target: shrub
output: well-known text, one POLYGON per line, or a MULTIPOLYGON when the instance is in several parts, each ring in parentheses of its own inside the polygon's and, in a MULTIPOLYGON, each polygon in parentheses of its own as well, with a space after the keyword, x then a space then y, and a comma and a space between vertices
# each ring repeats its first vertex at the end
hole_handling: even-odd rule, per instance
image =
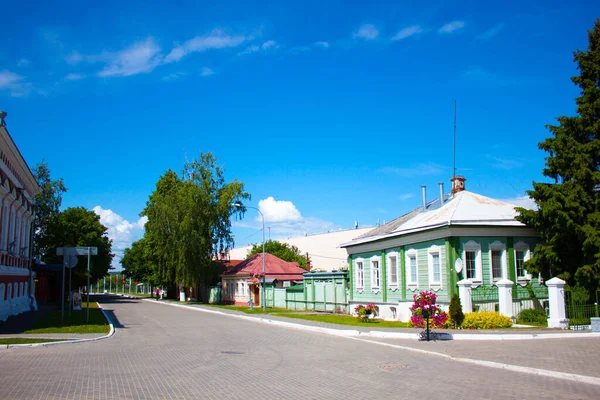
POLYGON ((520 311, 517 317, 517 323, 520 324, 534 323, 536 324, 543 325, 547 324, 547 316, 545 311, 541 309, 527 309, 520 311))
POLYGON ((464 314, 462 311, 462 307, 461 303, 460 298, 458 294, 454 294, 451 299, 449 309, 450 319, 454 322, 453 328, 457 328, 461 326, 464 320, 464 314))
POLYGON ((463 329, 488 329, 507 328, 511 327, 513 323, 511 318, 504 316, 497 312, 485 311, 477 312, 467 313, 462 324, 463 329))

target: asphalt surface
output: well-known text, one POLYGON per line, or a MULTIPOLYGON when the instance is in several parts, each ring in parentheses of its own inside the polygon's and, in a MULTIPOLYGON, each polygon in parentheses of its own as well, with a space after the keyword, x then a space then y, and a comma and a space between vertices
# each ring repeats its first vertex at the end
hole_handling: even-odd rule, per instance
POLYGON ((0 399, 358 399, 416 397, 424 398, 499 399, 600 399, 599 349, 600 337, 516 341, 436 342, 426 343, 408 340, 347 338, 284 327, 271 323, 257 322, 230 315, 215 314, 153 301, 108 297, 101 304, 114 323, 116 331, 112 337, 98 341, 51 346, 0 350, 0 399))

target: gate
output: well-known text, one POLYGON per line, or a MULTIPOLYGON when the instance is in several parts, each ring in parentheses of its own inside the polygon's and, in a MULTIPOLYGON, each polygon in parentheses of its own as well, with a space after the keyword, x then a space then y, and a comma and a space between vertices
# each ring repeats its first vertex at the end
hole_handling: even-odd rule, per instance
POLYGON ((584 329, 589 329, 589 325, 591 324, 590 317, 600 317, 598 302, 600 297, 600 290, 595 292, 595 303, 590 302, 590 294, 585 288, 577 286, 575 287, 564 287, 566 317, 568 321, 568 327, 575 330, 584 329))
POLYGON ((539 309, 544 310, 547 315, 548 313, 548 288, 545 286, 534 286, 530 284, 524 286, 516 285, 513 286, 513 316, 517 317, 522 310, 533 309, 539 309))
POLYGON ((483 285, 476 288, 473 288, 471 292, 473 309, 474 312, 481 311, 499 311, 498 286, 485 286, 483 285))

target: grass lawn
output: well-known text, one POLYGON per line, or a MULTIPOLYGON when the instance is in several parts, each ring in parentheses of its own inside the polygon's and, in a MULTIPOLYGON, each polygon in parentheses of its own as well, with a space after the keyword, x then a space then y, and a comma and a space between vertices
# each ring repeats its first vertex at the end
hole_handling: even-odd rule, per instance
POLYGON ((108 323, 96 302, 90 302, 89 317, 89 324, 86 324, 86 303, 84 302, 82 311, 71 311, 71 316, 68 315, 68 309, 65 309, 64 324, 61 325, 61 310, 55 310, 49 311, 44 317, 37 321, 32 328, 24 332, 29 334, 46 333, 108 333, 110 330, 108 323))
POLYGON ((293 318, 314 321, 351 326, 357 326, 375 328, 407 328, 408 324, 404 322, 394 321, 385 321, 373 319, 368 322, 362 322, 358 320, 358 318, 347 315, 323 314, 305 314, 283 313, 284 314, 277 313, 273 313, 273 315, 280 315, 287 318, 293 318))
POLYGON ((60 339, 45 339, 39 338, 41 339, 25 338, 9 338, 7 339, 0 339, 0 345, 24 344, 44 343, 55 342, 65 341, 66 340, 60 339))
POLYGON ((204 306, 239 311, 249 314, 285 314, 294 312, 298 312, 294 310, 281 309, 273 308, 267 308, 266 312, 263 311, 262 307, 258 306, 254 306, 252 311, 248 306, 222 305, 216 304, 207 304, 191 302, 186 302, 193 304, 200 304, 204 306))

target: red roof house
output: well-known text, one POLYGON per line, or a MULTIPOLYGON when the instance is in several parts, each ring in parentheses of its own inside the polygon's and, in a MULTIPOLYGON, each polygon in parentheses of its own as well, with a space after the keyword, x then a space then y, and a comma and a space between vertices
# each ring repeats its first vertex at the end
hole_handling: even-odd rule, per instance
MULTIPOLYGON (((263 277, 262 253, 259 253, 228 269, 221 275, 222 279, 223 299, 235 304, 246 305, 249 303, 250 296, 252 296, 253 304, 258 306, 260 302, 260 287, 263 277)), ((285 282, 294 282, 303 281, 303 273, 306 271, 298 266, 297 262, 288 262, 281 259, 268 253, 265 253, 265 282, 273 285, 276 287, 283 287, 285 282)))

